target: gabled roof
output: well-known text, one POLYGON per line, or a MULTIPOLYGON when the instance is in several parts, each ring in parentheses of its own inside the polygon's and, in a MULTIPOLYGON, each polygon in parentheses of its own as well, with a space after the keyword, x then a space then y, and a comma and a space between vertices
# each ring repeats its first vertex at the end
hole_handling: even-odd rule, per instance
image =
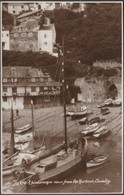
POLYGON ((16 18, 19 19, 33 15, 40 12, 40 11, 44 11, 40 9, 41 10, 37 10, 24 13, 21 15, 16 18))

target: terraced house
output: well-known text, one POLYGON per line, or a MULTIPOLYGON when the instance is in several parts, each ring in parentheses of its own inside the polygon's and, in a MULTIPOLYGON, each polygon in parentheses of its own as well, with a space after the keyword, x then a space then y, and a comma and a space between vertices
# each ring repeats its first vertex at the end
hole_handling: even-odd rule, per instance
POLYGON ((16 109, 22 109, 28 107, 30 107, 31 100, 33 100, 34 106, 37 107, 44 107, 60 105, 61 103, 61 83, 53 81, 48 73, 43 73, 41 69, 34 68, 30 67, 25 67, 21 66, 13 67, 4 66, 2 69, 3 73, 1 74, 3 75, 2 80, 2 108, 7 109, 11 108, 13 101, 13 108, 16 109))

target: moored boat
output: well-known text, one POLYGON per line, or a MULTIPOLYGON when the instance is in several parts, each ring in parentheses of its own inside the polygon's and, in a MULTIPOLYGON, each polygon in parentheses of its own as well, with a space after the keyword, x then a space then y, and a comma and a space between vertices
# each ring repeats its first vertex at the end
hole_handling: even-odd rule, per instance
POLYGON ((96 156, 91 159, 92 160, 87 161, 86 165, 88 169, 89 168, 90 168, 102 165, 103 164, 107 161, 108 157, 108 155, 98 155, 100 156, 96 156))
POLYGON ((96 131, 99 127, 99 124, 97 123, 95 123, 89 126, 84 130, 82 130, 82 135, 87 135, 91 134, 96 131))
POLYGON ((76 118, 77 118, 87 114, 87 107, 85 106, 80 106, 82 107, 78 107, 72 108, 72 109, 67 111, 67 115, 71 116, 73 118, 71 119, 76 118))
POLYGON ((87 118, 85 117, 83 118, 79 121, 80 126, 81 125, 82 125, 86 123, 87 122, 87 118))
POLYGON ((101 138, 109 134, 110 131, 106 128, 107 129, 104 129, 100 132, 95 133, 94 132, 93 137, 97 138, 101 138))
POLYGON ((15 133, 20 134, 26 132, 32 128, 32 125, 30 124, 28 124, 24 126, 19 128, 15 131, 15 133))

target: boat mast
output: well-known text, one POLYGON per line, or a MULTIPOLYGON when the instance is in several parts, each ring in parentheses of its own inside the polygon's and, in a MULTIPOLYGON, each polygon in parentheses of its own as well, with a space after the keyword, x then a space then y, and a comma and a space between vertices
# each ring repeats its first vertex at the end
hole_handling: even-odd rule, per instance
MULTIPOLYGON (((66 90, 65 78, 64 73, 64 66, 65 62, 64 55, 64 37, 62 37, 62 51, 63 49, 62 54, 62 67, 61 65, 62 69, 61 67, 62 71, 62 77, 63 91, 63 98, 64 112, 64 128, 65 132, 64 130, 65 134, 65 150, 67 154, 67 128, 66 113, 66 97, 65 99, 66 93, 65 94, 66 90)), ((60 55, 61 57, 61 54, 60 55)))
POLYGON ((33 149, 34 147, 34 119, 33 106, 33 100, 31 100, 31 108, 32 120, 32 128, 33 140, 33 149))
POLYGON ((10 155, 13 155, 14 153, 14 147, 15 143, 14 142, 14 125, 13 112, 13 101, 12 99, 11 112, 11 135, 10 148, 10 155))

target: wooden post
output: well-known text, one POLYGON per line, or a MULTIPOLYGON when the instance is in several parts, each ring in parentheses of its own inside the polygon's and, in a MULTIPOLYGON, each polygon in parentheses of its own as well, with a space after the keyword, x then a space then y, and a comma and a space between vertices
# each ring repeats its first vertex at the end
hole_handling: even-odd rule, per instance
POLYGON ((14 140, 14 125, 13 112, 13 101, 12 99, 11 113, 11 135, 10 148, 10 155, 13 155, 14 153, 14 147, 15 143, 14 140))
POLYGON ((34 119, 33 106, 33 100, 31 100, 31 108, 32 120, 32 128, 33 140, 33 148, 34 146, 34 135, 35 137, 34 132, 34 119))

